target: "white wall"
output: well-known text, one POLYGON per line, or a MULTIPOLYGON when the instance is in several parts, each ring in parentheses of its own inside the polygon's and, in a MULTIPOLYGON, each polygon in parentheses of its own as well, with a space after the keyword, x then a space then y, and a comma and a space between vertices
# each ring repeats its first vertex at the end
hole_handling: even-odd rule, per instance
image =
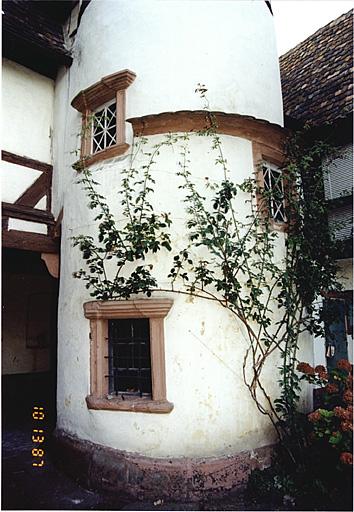
POLYGON ((2 76, 2 113, 4 121, 2 125, 2 149, 9 151, 18 155, 35 159, 47 163, 52 163, 51 144, 51 135, 53 120, 54 81, 7 59, 3 59, 2 76))
MULTIPOLYGON (((58 426, 83 438, 117 448, 150 456, 209 456, 231 453, 268 444, 274 440, 274 432, 268 420, 258 412, 242 380, 242 360, 246 345, 245 333, 228 312, 211 303, 173 296, 175 303, 165 323, 167 398, 176 405, 170 414, 148 414, 114 411, 95 411, 87 409, 85 398, 89 393, 89 322, 84 318, 83 303, 91 299, 82 282, 73 279, 72 272, 83 266, 80 252, 72 247, 70 236, 94 233, 94 213, 87 208, 87 198, 75 183, 79 176, 70 168, 77 158, 72 152, 79 147, 80 116, 69 104, 76 94, 108 74, 127 68, 137 73, 137 78, 127 91, 127 117, 184 109, 202 109, 202 104, 194 92, 197 82, 207 83, 212 109, 251 115, 281 124, 282 116, 279 73, 272 18, 264 2, 192 1, 178 2, 93 0, 85 11, 74 46, 74 62, 67 74, 62 70, 56 82, 53 197, 54 215, 64 206, 62 230, 58 363, 58 426)), ((175 250, 185 244, 185 213, 176 175, 178 151, 162 151, 154 172, 157 184, 153 202, 157 209, 170 211, 174 222, 172 230, 175 250)), ((128 154, 95 167, 94 178, 102 184, 102 190, 117 217, 121 218, 118 196, 120 172, 128 163, 128 154)), ((249 176, 253 169, 251 141, 222 135, 225 154, 233 171, 232 178, 239 181, 249 176)), ((199 187, 204 187, 205 177, 221 179, 220 170, 216 170, 208 141, 195 135, 191 141, 192 174, 199 187)), ((170 256, 152 258, 161 285, 166 285, 166 273, 171 267, 170 256)), ((279 362, 272 360, 265 370, 265 382, 272 393, 278 388, 273 372, 279 362)), ((160 136, 149 137, 151 145, 160 140, 160 136)), ((240 207, 239 214, 244 216, 248 209, 240 207)), ((282 252, 281 242, 278 248, 279 259, 282 252)))
POLYGON ((81 90, 93 84, 106 75, 128 68, 137 74, 134 84, 129 88, 127 106, 127 117, 187 109, 196 110, 201 108, 201 103, 194 91, 199 82, 207 85, 211 109, 250 115, 281 124, 283 119, 279 69, 272 15, 263 1, 193 0, 171 0, 167 1, 145 0, 93 0, 83 15, 73 50, 74 57, 70 87, 71 99, 81 90))
MULTIPOLYGON (((167 398, 175 404, 173 411, 165 415, 131 413, 115 411, 89 411, 84 400, 89 391, 89 321, 84 318, 82 304, 91 299, 82 282, 73 279, 71 272, 82 267, 81 254, 71 247, 70 237, 82 233, 94 233, 92 218, 95 212, 88 211, 80 187, 73 184, 65 195, 64 218, 61 259, 62 263, 59 308, 58 415, 58 426, 83 438, 117 448, 150 456, 208 456, 225 454, 253 448, 271 443, 274 439, 274 432, 268 420, 258 412, 242 379, 243 356, 248 345, 246 333, 230 314, 219 306, 208 301, 194 300, 173 294, 169 295, 175 302, 165 323, 167 398)), ((170 211, 173 219, 173 248, 182 248, 185 241, 183 193, 177 188, 180 180, 175 174, 178 169, 178 150, 163 150, 153 171, 156 182, 155 207, 161 211, 170 211)), ((202 192, 208 194, 205 188, 205 177, 221 180, 220 170, 215 168, 209 140, 193 135, 191 139, 191 157, 193 174, 202 192)), ((232 172, 232 178, 240 182, 247 176, 252 168, 252 147, 249 141, 222 135, 223 148, 232 172)), ((121 218, 117 196, 121 169, 127 162, 125 158, 109 162, 102 170, 97 165, 94 174, 118 219, 121 218)), ((153 263, 161 287, 168 286, 167 274, 172 262, 171 254, 160 253, 146 261, 153 263)), ((273 358, 265 369, 265 384, 272 394, 277 392, 277 382, 273 372, 280 362, 273 358)), ((240 201, 237 205, 239 215, 244 217, 248 210, 240 201)), ((151 145, 161 140, 160 136, 149 137, 151 145)), ((280 234, 278 253, 280 258, 283 234, 280 234)))

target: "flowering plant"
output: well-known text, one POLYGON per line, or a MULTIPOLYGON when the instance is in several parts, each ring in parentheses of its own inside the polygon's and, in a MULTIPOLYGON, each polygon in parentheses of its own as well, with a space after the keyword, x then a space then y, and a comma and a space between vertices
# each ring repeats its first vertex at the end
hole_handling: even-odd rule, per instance
POLYGON ((341 467, 353 464, 352 446, 353 428, 353 373, 352 366, 348 360, 342 359, 337 362, 336 367, 328 371, 321 365, 314 368, 306 362, 298 363, 297 370, 304 374, 301 379, 321 387, 323 391, 322 400, 322 406, 308 415, 308 420, 311 426, 310 433, 310 438, 313 442, 318 441, 336 451, 338 463, 341 467))

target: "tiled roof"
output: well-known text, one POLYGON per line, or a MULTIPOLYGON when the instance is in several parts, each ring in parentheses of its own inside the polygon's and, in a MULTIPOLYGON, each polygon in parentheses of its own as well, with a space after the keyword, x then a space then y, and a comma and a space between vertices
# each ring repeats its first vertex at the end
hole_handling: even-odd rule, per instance
POLYGON ((70 60, 69 53, 65 47, 62 25, 55 20, 46 15, 36 8, 36 3, 20 0, 8 0, 2 3, 3 14, 2 21, 4 44, 6 44, 10 38, 16 38, 17 42, 20 39, 28 45, 34 46, 47 52, 50 52, 53 57, 63 62, 67 62, 70 60))
POLYGON ((352 44, 353 38, 353 11, 351 10, 326 25, 285 54, 280 57, 280 68, 285 116, 302 121, 308 121, 315 125, 320 125, 327 122, 332 123, 340 118, 346 117, 353 109, 353 80, 352 76, 353 66, 352 44))

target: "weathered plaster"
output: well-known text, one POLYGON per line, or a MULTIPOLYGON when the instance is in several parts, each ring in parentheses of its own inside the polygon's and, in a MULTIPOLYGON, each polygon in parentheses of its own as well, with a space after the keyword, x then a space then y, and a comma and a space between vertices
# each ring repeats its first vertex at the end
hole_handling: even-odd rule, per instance
POLYGON ((137 74, 136 80, 128 92, 127 118, 161 112, 188 109, 200 109, 200 100, 194 91, 198 83, 206 84, 211 105, 214 110, 246 114, 281 124, 283 119, 279 68, 277 54, 273 18, 264 2, 241 1, 233 2, 223 0, 202 2, 171 0, 167 2, 141 2, 137 0, 108 0, 91 2, 83 16, 73 49, 74 61, 72 68, 71 99, 81 90, 93 84, 106 75, 128 68, 137 74), (96 34, 101 34, 100 45, 96 45, 96 34))
POLYGON ((245 487, 249 473, 256 468, 264 468, 269 466, 273 447, 267 446, 251 451, 244 450, 236 454, 230 454, 225 457, 196 458, 190 457, 176 458, 148 458, 84 441, 57 429, 54 435, 53 447, 58 464, 74 478, 84 485, 92 489, 96 489, 119 493, 135 499, 157 499, 178 500, 179 502, 200 500, 216 494, 220 497, 232 489, 245 487))
POLYGON ((9 230, 16 230, 43 234, 47 234, 47 226, 44 224, 28 221, 17 219, 10 218, 9 220, 8 227, 9 230))
MULTIPOLYGON (((70 236, 85 232, 94 233, 92 218, 94 214, 87 209, 85 199, 79 187, 72 186, 66 191, 63 223, 61 289, 59 305, 58 426, 85 439, 109 446, 150 456, 203 456, 222 455, 273 443, 274 433, 267 419, 258 413, 242 380, 242 360, 247 344, 245 333, 230 314, 211 302, 173 295, 174 305, 165 322, 167 399, 175 404, 174 410, 163 417, 150 414, 86 410, 85 398, 89 391, 89 323, 83 316, 82 304, 90 298, 83 283, 72 279, 71 272, 81 267, 82 263, 79 251, 71 247, 70 236)), ((163 150, 153 171, 156 182, 156 193, 153 198, 154 205, 161 211, 170 211, 175 224, 172 230, 175 247, 182 248, 185 242, 183 193, 177 188, 181 181, 175 174, 178 169, 178 151, 163 150), (171 190, 174 198, 171 202, 171 190)), ((205 178, 221 180, 220 170, 214 167, 214 156, 210 151, 210 140, 193 135, 190 143, 193 174, 203 193, 210 194, 205 187, 205 178)), ((252 149, 249 141, 222 135, 223 148, 235 180, 241 182, 252 170, 252 149)), ((121 217, 117 195, 121 170, 126 160, 107 163, 102 171, 98 165, 93 172, 114 212, 121 217)), ((162 253, 146 261, 153 263, 161 286, 168 286, 166 276, 171 266, 171 256, 161 257, 162 253)), ((265 381, 272 391, 276 392, 277 384, 274 378, 274 365, 278 364, 274 358, 265 370, 265 381)), ((238 202, 238 215, 244 218, 249 209, 238 202)), ((149 144, 156 144, 163 136, 149 137, 149 144)), ((282 242, 277 250, 281 256, 282 242)))
POLYGON ((41 172, 33 169, 4 161, 1 161, 1 195, 2 201, 13 203, 17 200, 20 195, 32 185, 41 174, 41 172))
POLYGON ((13 153, 31 158, 47 163, 52 163, 51 142, 51 135, 53 123, 54 81, 7 59, 3 59, 2 78, 2 100, 3 118, 7 120, 2 129, 2 148, 13 153))
MULTIPOLYGON (((84 317, 82 304, 91 299, 83 283, 73 279, 72 273, 83 265, 80 252, 72 247, 70 237, 83 233, 95 234, 94 213, 87 208, 87 198, 76 184, 77 175, 70 167, 79 157, 71 152, 79 149, 80 116, 69 104, 78 92, 111 73, 128 67, 138 76, 127 92, 127 117, 177 110, 201 109, 202 105, 194 90, 198 82, 206 83, 212 109, 251 115, 281 124, 282 116, 279 74, 272 19, 264 2, 165 2, 109 1, 92 1, 83 15, 74 46, 74 62, 68 73, 60 72, 56 83, 53 197, 53 210, 55 215, 63 208, 59 310, 58 383, 58 428, 85 440, 150 457, 197 457, 220 456, 271 444, 274 440, 274 432, 268 420, 258 412, 242 380, 242 361, 247 344, 245 332, 229 312, 210 302, 171 294, 174 305, 165 321, 165 336, 167 399, 175 404, 173 412, 161 415, 118 411, 87 410, 85 398, 89 393, 89 321, 84 317), (102 33, 99 46, 93 42, 102 33)), ((185 216, 181 180, 177 177, 179 150, 163 149, 152 171, 157 184, 152 202, 157 211, 169 211, 174 222, 171 229, 174 251, 183 248, 186 242, 185 216)), ((205 187, 206 180, 222 180, 222 171, 213 164, 216 156, 205 138, 192 135, 190 143, 192 176, 206 197, 213 193, 205 187)), ((92 167, 94 179, 101 183, 101 190, 116 217, 123 221, 118 193, 122 169, 129 164, 129 154, 92 167)), ((223 150, 232 171, 230 177, 239 183, 253 172, 252 145, 250 140, 221 135, 223 150)), ((167 274, 171 267, 171 255, 161 252, 145 261, 153 264, 160 286, 168 285, 167 274)), ((273 357, 264 369, 265 384, 273 394, 278 390, 274 373, 278 361, 273 357)), ((250 212, 240 193, 236 211, 242 219, 250 212)), ((283 234, 280 234, 277 256, 280 261, 283 251, 283 234)), ((164 137, 151 135, 146 150, 164 137)), ((127 122, 128 142, 131 143, 131 127, 127 122)))

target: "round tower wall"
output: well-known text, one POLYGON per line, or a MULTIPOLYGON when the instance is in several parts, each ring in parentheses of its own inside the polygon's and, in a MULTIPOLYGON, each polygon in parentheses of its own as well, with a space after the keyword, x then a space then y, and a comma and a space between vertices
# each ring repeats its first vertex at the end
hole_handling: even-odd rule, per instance
MULTIPOLYGON (((279 127, 268 123, 283 125, 279 71, 272 17, 265 2, 193 1, 150 2, 101 0, 91 2, 82 17, 73 48, 74 63, 69 70, 61 72, 56 82, 54 152, 53 207, 56 217, 63 206, 58 334, 58 385, 57 406, 59 431, 89 442, 145 457, 169 458, 194 457, 221 457, 266 446, 275 442, 274 431, 269 420, 258 411, 243 380, 243 359, 247 345, 246 333, 230 312, 214 302, 171 293, 157 294, 174 300, 164 323, 167 399, 174 405, 172 411, 164 414, 89 409, 85 399, 90 393, 91 370, 90 363, 90 322, 84 315, 83 304, 92 300, 82 281, 73 279, 72 273, 84 265, 80 251, 72 246, 71 236, 96 234, 95 212, 87 208, 88 199, 76 183, 78 176, 70 167, 79 157, 72 152, 78 149, 81 115, 69 105, 72 99, 81 91, 108 75, 129 68, 137 77, 126 91, 126 119, 184 110, 202 110, 201 100, 194 91, 198 82, 206 84, 211 110, 251 116, 267 121, 253 126, 224 132, 220 138, 231 172, 230 178, 240 183, 255 171, 255 151, 261 140, 280 151, 279 127)), ((176 253, 187 241, 185 230, 186 217, 180 178, 176 176, 180 157, 177 149, 168 148, 161 152, 152 170, 156 183, 152 203, 157 210, 170 212, 173 223, 171 228, 173 249, 176 253)), ((119 194, 121 171, 129 165, 129 151, 121 156, 92 165, 93 178, 101 184, 100 189, 119 222, 123 222, 119 194)), ((215 156, 208 138, 191 135, 189 144, 192 176, 202 194, 208 195, 205 178, 218 181, 222 179, 221 169, 215 166, 215 156)), ((172 255, 164 250, 148 260, 161 287, 169 287, 167 275, 172 263, 172 255)), ((277 383, 273 373, 279 362, 273 356, 264 369, 264 382, 271 395, 277 393, 277 383)), ((237 214, 244 219, 249 212, 249 205, 239 196, 237 214)), ((148 148, 162 140, 164 132, 148 132, 148 148)), ((281 232, 277 249, 280 261, 284 245, 281 232)), ((132 127, 127 123, 128 132, 127 143, 132 144, 132 127)), ((241 116, 235 122, 239 127, 246 119, 241 116)))
POLYGON ((129 89, 127 104, 127 118, 171 111, 200 109, 200 99, 194 92, 198 83, 206 84, 212 110, 249 115, 282 125, 282 104, 279 68, 272 16, 264 1, 185 1, 173 0, 165 1, 109 0, 97 1, 93 0, 83 14, 73 49, 74 62, 71 68, 71 98, 103 77, 124 69, 131 69, 137 76, 133 88, 129 89))

